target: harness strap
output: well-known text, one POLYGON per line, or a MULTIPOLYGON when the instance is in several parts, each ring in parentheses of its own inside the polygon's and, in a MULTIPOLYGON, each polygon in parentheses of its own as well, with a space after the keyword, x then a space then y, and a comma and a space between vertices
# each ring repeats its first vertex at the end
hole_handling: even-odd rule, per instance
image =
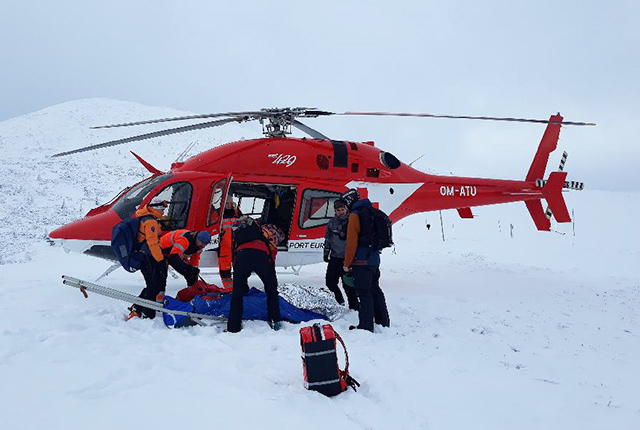
POLYGON ((354 378, 349 375, 349 359, 348 354, 345 343, 338 333, 334 331, 335 336, 342 346, 344 350, 345 354, 345 361, 346 365, 344 370, 339 369, 340 377, 345 379, 346 384, 350 387, 355 391, 357 391, 357 387, 360 387, 360 383, 354 378))

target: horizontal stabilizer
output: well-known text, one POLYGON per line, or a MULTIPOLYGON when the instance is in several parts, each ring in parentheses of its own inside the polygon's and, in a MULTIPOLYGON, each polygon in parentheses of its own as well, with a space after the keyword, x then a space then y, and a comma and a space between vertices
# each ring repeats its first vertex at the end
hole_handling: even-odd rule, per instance
POLYGON ((464 219, 469 218, 473 218, 473 214, 470 207, 465 207, 463 208, 458 208, 457 210, 458 212, 460 217, 464 219))
POLYGON ((571 220, 569 213, 562 194, 562 190, 567 174, 566 172, 552 172, 545 186, 542 190, 543 194, 544 195, 556 221, 560 223, 566 222, 570 222, 571 220))
POLYGON ((551 224, 550 220, 546 217, 540 200, 530 200, 524 202, 536 226, 539 231, 550 231, 551 224))

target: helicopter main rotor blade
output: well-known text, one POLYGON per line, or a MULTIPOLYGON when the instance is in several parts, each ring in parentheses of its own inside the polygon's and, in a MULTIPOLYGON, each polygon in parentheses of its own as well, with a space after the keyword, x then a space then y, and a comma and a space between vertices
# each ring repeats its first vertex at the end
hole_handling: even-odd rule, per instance
POLYGON ((334 113, 335 115, 352 116, 385 116, 408 117, 438 118, 451 119, 463 119, 478 120, 499 121, 518 122, 550 124, 549 123, 555 124, 559 123, 563 125, 586 126, 595 126, 596 123, 563 121, 553 121, 537 119, 498 117, 476 116, 437 115, 439 114, 419 113, 408 113, 386 112, 344 112, 340 113, 334 113))
POLYGON ((225 119, 208 122, 159 131, 111 141, 81 148, 52 155, 52 157, 57 157, 94 150, 117 145, 127 143, 139 141, 174 134, 201 129, 219 126, 231 122, 242 122, 244 118, 229 118, 225 119))
POLYGON ((304 132, 313 138, 323 140, 331 140, 326 136, 314 129, 304 124, 297 120, 293 119, 291 123, 291 125, 295 127, 304 132))
POLYGON ((243 117, 252 118, 266 116, 265 112, 255 111, 248 111, 246 112, 234 112, 224 113, 202 114, 177 117, 148 120, 133 122, 89 127, 92 129, 100 129, 132 126, 148 124, 152 124, 166 122, 211 118, 222 117, 243 117))

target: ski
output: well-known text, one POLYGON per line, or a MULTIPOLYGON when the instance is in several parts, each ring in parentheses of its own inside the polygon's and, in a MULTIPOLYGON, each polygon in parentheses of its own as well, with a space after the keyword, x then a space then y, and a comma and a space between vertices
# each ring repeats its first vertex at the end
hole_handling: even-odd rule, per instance
POLYGON ((141 306, 161 312, 170 314, 187 316, 195 320, 210 320, 218 322, 227 322, 225 317, 202 314, 191 312, 167 309, 157 302, 146 299, 118 290, 96 284, 65 275, 62 275, 63 284, 79 289, 87 299, 88 297, 87 291, 95 293, 103 296, 112 298, 141 306))

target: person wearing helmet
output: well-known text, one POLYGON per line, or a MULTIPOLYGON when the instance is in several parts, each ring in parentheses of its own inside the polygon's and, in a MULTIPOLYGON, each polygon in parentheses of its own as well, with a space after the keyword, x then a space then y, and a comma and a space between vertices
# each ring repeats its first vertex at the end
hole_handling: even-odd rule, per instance
POLYGON ((380 271, 380 250, 365 245, 367 236, 372 234, 372 230, 370 210, 373 206, 369 199, 361 199, 357 189, 350 189, 341 196, 342 200, 344 200, 351 212, 348 223, 344 265, 343 271, 347 272, 352 269, 354 285, 359 301, 359 324, 348 328, 353 329, 361 329, 373 332, 374 322, 385 327, 390 325, 389 316, 385 296, 379 285, 380 271))

